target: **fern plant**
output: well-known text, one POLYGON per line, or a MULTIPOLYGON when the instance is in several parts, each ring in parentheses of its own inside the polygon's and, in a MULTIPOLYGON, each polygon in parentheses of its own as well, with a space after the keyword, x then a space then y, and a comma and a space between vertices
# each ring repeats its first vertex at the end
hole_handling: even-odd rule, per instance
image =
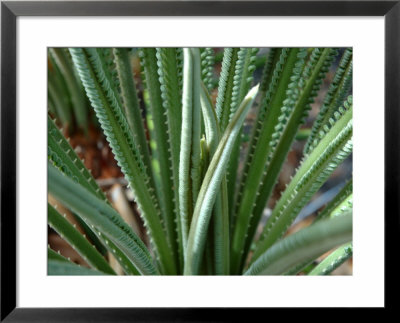
MULTIPOLYGON (((132 192, 149 239, 143 242, 111 205, 106 196, 49 115, 48 120, 48 193, 79 217, 90 240, 84 236, 57 211, 56 205, 48 205, 48 224, 81 255, 90 267, 79 267, 49 247, 48 254, 49 274, 112 275, 117 273, 110 263, 111 255, 117 260, 125 275, 294 275, 311 266, 310 275, 328 274, 352 255, 352 181, 348 181, 342 189, 321 211, 311 225, 293 234, 284 235, 296 218, 334 171, 352 153, 352 50, 329 48, 271 48, 267 54, 259 54, 258 48, 224 48, 220 74, 215 73, 215 54, 212 48, 142 48, 134 51, 139 57, 142 73, 139 83, 131 69, 132 50, 125 48, 72 48, 51 50, 54 60, 62 53, 65 74, 76 70, 103 132, 132 192), (333 68, 335 73, 307 138, 300 164, 263 225, 263 213, 272 194, 283 166, 327 74, 333 68), (256 116, 254 123, 244 124, 250 109, 256 116), (330 250, 335 250, 316 266, 314 260, 330 250), (259 61, 265 63, 260 77, 255 67, 259 61)), ((70 85, 78 93, 80 84, 70 85)), ((70 96, 74 110, 78 108, 70 96)))

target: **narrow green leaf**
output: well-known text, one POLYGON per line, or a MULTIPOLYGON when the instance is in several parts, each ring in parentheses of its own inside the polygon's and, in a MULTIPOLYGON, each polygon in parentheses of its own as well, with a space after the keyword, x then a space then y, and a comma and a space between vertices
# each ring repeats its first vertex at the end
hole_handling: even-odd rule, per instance
POLYGON ((149 232, 150 239, 162 272, 166 274, 175 274, 176 270, 172 252, 160 221, 161 214, 157 199, 150 184, 151 182, 147 174, 146 167, 130 131, 129 126, 123 113, 121 103, 110 75, 105 67, 105 62, 101 52, 93 48, 84 49, 80 48, 71 48, 70 50, 74 61, 87 93, 115 157, 131 188, 132 188, 140 213, 149 232))
POLYGON ((250 90, 232 119, 223 135, 216 151, 212 159, 202 184, 195 208, 189 234, 187 250, 186 249, 185 268, 184 273, 187 275, 194 275, 198 273, 199 267, 203 253, 209 222, 213 206, 216 198, 216 194, 222 182, 234 143, 247 113, 252 105, 258 90, 258 85, 250 90))
POLYGON ((101 199, 107 201, 106 197, 98 185, 93 177, 69 143, 65 138, 48 115, 48 157, 56 167, 60 169, 65 174, 86 188, 101 199))
POLYGON ((342 104, 352 84, 352 48, 347 48, 344 53, 339 64, 339 66, 335 74, 334 78, 324 99, 324 101, 319 113, 314 123, 309 137, 304 148, 304 154, 309 154, 315 145, 314 141, 318 138, 319 132, 323 129, 325 125, 329 125, 331 117, 332 119, 335 113, 342 104))
POLYGON ((58 200, 74 212, 78 214, 89 224, 96 228, 101 236, 104 236, 121 249, 141 274, 149 275, 157 273, 149 253, 147 249, 143 243, 123 220, 117 212, 108 204, 94 195, 89 191, 62 173, 49 163, 48 166, 48 188, 50 193, 58 200))
POLYGON ((53 250, 48 246, 48 251, 47 255, 48 259, 48 275, 107 275, 106 273, 98 271, 95 269, 90 269, 76 264, 72 262, 68 259, 61 255, 60 253, 53 250))
POLYGON ((229 117, 231 113, 231 105, 233 84, 235 73, 235 68, 238 57, 239 48, 224 48, 224 56, 222 64, 222 68, 219 81, 218 90, 218 94, 216 104, 216 110, 218 121, 221 131, 224 131, 226 127, 229 122, 229 117))
POLYGON ((78 125, 84 129, 87 129, 88 123, 88 118, 87 114, 88 112, 86 104, 86 99, 81 85, 76 77, 73 68, 73 66, 70 62, 70 57, 67 56, 67 53, 64 48, 50 48, 49 51, 54 60, 62 72, 70 95, 71 95, 72 106, 78 125))
POLYGON ((328 275, 337 268, 341 265, 352 256, 353 250, 352 243, 348 243, 338 248, 330 254, 313 269, 308 275, 328 275))
MULTIPOLYGON (((176 232, 170 232, 171 238, 171 245, 173 249, 177 250, 176 255, 180 270, 183 270, 183 251, 182 232, 179 213, 179 165, 182 118, 182 97, 181 88, 179 77, 179 69, 177 57, 179 52, 174 48, 158 48, 156 53, 157 59, 158 71, 163 107, 167 117, 168 133, 165 137, 168 141, 170 151, 171 155, 170 160, 170 168, 171 180, 173 183, 172 190, 174 195, 173 199, 174 205, 174 222, 170 229, 176 232)), ((167 177, 167 174, 162 175, 167 177)))
MULTIPOLYGON (((228 192, 225 176, 222 180, 220 190, 217 194, 216 200, 212 216, 214 228, 210 230, 212 234, 214 259, 214 266, 210 266, 216 275, 229 275, 229 221, 228 192)), ((221 137, 217 117, 206 87, 202 83, 201 100, 201 104, 205 125, 206 135, 210 158, 214 155, 221 137)), ((210 254, 211 250, 206 252, 210 254)))
POLYGON ((82 236, 73 226, 73 225, 60 214, 56 210, 56 209, 48 203, 48 222, 51 227, 78 252, 87 263, 96 269, 102 272, 109 274, 115 274, 114 270, 110 266, 100 253, 89 243, 87 239, 82 236))
POLYGON ((140 51, 140 58, 144 73, 145 81, 149 96, 149 109, 154 126, 151 134, 156 146, 158 164, 159 170, 159 185, 156 187, 162 208, 162 215, 169 248, 174 257, 175 265, 177 267, 178 256, 177 254, 178 250, 176 242, 175 217, 174 211, 176 211, 175 200, 175 195, 171 187, 174 187, 173 176, 173 169, 172 160, 173 156, 169 133, 168 118, 168 103, 164 102, 168 100, 163 91, 165 78, 159 76, 159 70, 156 48, 142 48, 140 51))
MULTIPOLYGON (((101 190, 92 176, 84 166, 82 162, 67 141, 56 127, 52 120, 48 119, 48 129, 49 133, 48 138, 49 160, 64 174, 87 189, 93 194, 108 204, 109 202, 101 190)), ((128 259, 117 246, 103 235, 101 236, 98 231, 94 226, 90 226, 77 214, 76 216, 79 222, 85 223, 85 231, 87 235, 91 237, 92 241, 96 246, 98 250, 104 251, 105 248, 116 257, 127 274, 137 275, 138 272, 128 259)))
POLYGON ((307 260, 295 265, 295 266, 284 272, 283 275, 290 276, 296 275, 301 272, 304 271, 311 266, 311 267, 315 267, 313 265, 314 259, 311 260, 307 259, 307 260))
MULTIPOLYGON (((256 196, 255 206, 253 210, 253 215, 250 220, 250 226, 247 230, 247 237, 245 242, 244 255, 246 255, 249 247, 253 238, 264 208, 275 184, 283 164, 294 140, 299 127, 303 122, 325 76, 336 54, 336 50, 329 48, 322 49, 316 48, 312 52, 306 64, 302 60, 306 54, 303 48, 299 54, 299 58, 294 73, 290 78, 291 79, 277 124, 274 123, 274 131, 269 142, 267 162, 256 196)), ((244 264, 245 257, 241 258, 241 269, 244 264)))
MULTIPOLYGON (((352 211, 352 180, 350 180, 345 186, 330 203, 326 206, 321 215, 320 214, 312 224, 316 223, 322 219, 326 219, 328 216, 332 218, 334 217, 343 215, 352 211)), ((294 275, 304 270, 308 267, 316 267, 312 264, 316 259, 311 259, 301 264, 296 266, 284 274, 287 275, 294 275)), ((341 264, 340 260, 342 256, 339 257, 337 265, 333 259, 336 257, 330 258, 332 259, 333 270, 341 264)), ((329 266, 326 262, 323 266, 329 266)), ((341 255, 340 251, 337 255, 341 255)), ((331 271, 327 271, 327 275, 331 271)), ((348 258, 342 260, 344 261, 348 258)))
POLYGON ((50 62, 52 62, 52 69, 49 65, 48 76, 48 95, 49 103, 52 102, 54 106, 55 111, 55 115, 61 122, 63 126, 70 127, 72 126, 72 109, 70 99, 69 101, 70 96, 63 77, 58 67, 50 55, 50 62))
MULTIPOLYGON (((148 144, 143 124, 144 124, 144 119, 142 116, 142 112, 139 103, 136 90, 136 85, 134 80, 132 67, 130 63, 130 58, 128 48, 113 48, 113 54, 115 62, 115 67, 118 74, 119 82, 125 115, 129 125, 138 149, 145 165, 151 165, 150 156, 148 144)), ((147 168, 148 175, 151 179, 152 176, 150 167, 147 168)))
POLYGON ((322 185, 334 170, 352 151, 352 109, 350 108, 337 122, 324 137, 308 157, 302 162, 301 166, 281 197, 274 209, 271 216, 267 222, 252 259, 255 260, 282 236, 293 221, 299 212, 322 185))
POLYGON ((221 136, 220 129, 215 111, 212 101, 205 85, 203 83, 201 84, 200 99, 201 103, 202 115, 204 119, 207 144, 212 156, 215 152, 219 141, 221 136))
MULTIPOLYGON (((269 67, 264 72, 262 79, 264 90, 261 94, 261 104, 259 104, 256 115, 256 119, 252 128, 251 138, 248 144, 248 148, 242 172, 239 179, 239 185, 236 191, 234 200, 236 205, 230 207, 230 222, 232 235, 235 228, 238 209, 242 198, 246 180, 253 160, 256 147, 259 140, 262 128, 266 121, 267 112, 270 112, 270 104, 272 97, 272 95, 277 89, 279 79, 287 77, 282 75, 285 64, 290 66, 290 59, 288 63, 289 49, 285 48, 283 49, 277 49, 274 53, 274 57, 269 57, 269 60, 273 60, 271 68, 273 68, 270 74, 269 67), (268 97, 266 96, 268 92, 268 97)), ((291 68, 286 67, 286 74, 291 68)), ((272 118, 269 117, 268 120, 272 118)))
POLYGON ((69 276, 74 275, 78 276, 97 275, 104 275, 104 273, 98 271, 93 269, 85 268, 87 267, 82 267, 74 263, 56 260, 49 260, 48 263, 48 275, 52 275, 69 276))
POLYGON ((352 193, 353 187, 353 182, 351 178, 340 191, 325 207, 318 215, 316 221, 329 217, 336 208, 349 197, 352 193))
MULTIPOLYGON (((235 74, 233 78, 233 85, 230 100, 230 112, 228 121, 230 121, 233 115, 249 89, 253 78, 253 72, 255 68, 255 62, 258 49, 256 48, 241 48, 237 54, 237 60, 235 63, 235 74)), ((242 139, 242 130, 240 130, 241 135, 237 138, 231 154, 231 158, 228 165, 227 174, 228 198, 228 206, 230 210, 234 210, 234 205, 236 190, 237 176, 237 172, 239 165, 239 158, 242 139)))
POLYGON ((200 57, 198 49, 184 48, 183 53, 184 57, 183 76, 182 113, 181 151, 180 152, 179 177, 179 198, 181 218, 181 224, 184 252, 186 254, 187 243, 189 228, 189 223, 192 216, 194 203, 197 199, 198 192, 200 181, 198 170, 200 159, 200 118, 201 114, 200 99, 201 80, 200 69, 200 57))
POLYGON ((210 91, 213 89, 213 83, 214 61, 214 52, 212 48, 202 48, 201 50, 200 48, 201 56, 201 68, 202 80, 207 89, 210 91))
POLYGON ((330 216, 331 218, 334 217, 339 216, 351 209, 353 208, 353 194, 351 193, 331 212, 330 216))
POLYGON ((50 260, 63 261, 68 262, 68 259, 64 257, 58 252, 56 252, 53 250, 48 246, 48 260, 50 260))
POLYGON ((51 115, 56 116, 56 110, 55 105, 53 100, 50 96, 49 94, 48 96, 48 101, 47 108, 48 106, 48 111, 51 115))
POLYGON ((271 48, 268 54, 266 62, 264 67, 260 85, 261 102, 263 101, 268 90, 273 77, 274 72, 276 65, 280 59, 280 57, 282 53, 282 48, 271 48))
POLYGON ((226 180, 225 176, 222 178, 220 190, 217 195, 214 207, 213 215, 214 235, 214 265, 215 275, 229 275, 230 271, 230 248, 229 225, 228 189, 226 180))
POLYGON ((315 258, 327 251, 338 245, 348 242, 352 239, 352 213, 337 218, 321 221, 314 225, 308 227, 283 239, 274 245, 257 259, 245 273, 245 275, 279 275, 298 264, 310 259, 315 258))
MULTIPOLYGON (((62 134, 48 115, 48 157, 56 167, 62 171, 66 175, 86 188, 101 199, 109 203, 105 195, 96 182, 94 178, 84 165, 72 147, 62 134)), ((83 220, 76 216, 77 219, 80 223, 88 236, 96 246, 97 249, 103 253, 105 252, 104 241, 102 242, 95 234, 91 228, 86 225, 83 220)))
POLYGON ((269 93, 264 104, 270 106, 268 118, 261 128, 257 143, 256 141, 251 164, 247 169, 248 173, 244 174, 242 187, 238 202, 240 203, 237 207, 237 214, 232 243, 231 271, 235 274, 239 273, 244 251, 244 246, 250 220, 257 196, 258 189, 262 182, 261 181, 265 171, 265 166, 273 148, 271 143, 277 138, 272 138, 277 129, 283 128, 281 115, 282 115, 281 109, 283 102, 286 97, 286 92, 291 80, 294 76, 299 74, 301 65, 304 60, 304 51, 299 53, 300 49, 291 49, 287 57, 282 58, 287 60, 284 65, 282 73, 276 73, 281 76, 278 80, 274 79, 271 83, 269 93))

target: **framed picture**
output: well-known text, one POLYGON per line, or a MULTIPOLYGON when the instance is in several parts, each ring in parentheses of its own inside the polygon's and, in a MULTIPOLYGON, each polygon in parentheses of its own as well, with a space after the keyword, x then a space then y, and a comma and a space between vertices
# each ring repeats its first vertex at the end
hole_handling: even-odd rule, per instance
POLYGON ((234 308, 248 309, 319 307, 362 307, 391 308, 392 259, 397 250, 394 238, 399 235, 399 175, 400 1, 42 1, 2 1, 1 8, 1 321, 11 322, 36 320, 57 322, 110 321, 234 321, 234 308), (338 165, 350 158, 348 169, 332 189, 310 202, 338 165), (100 160, 109 166, 99 169, 92 160, 83 164, 77 143, 94 135, 94 152, 82 156, 100 160), (81 258, 72 261, 66 253, 56 254, 56 232, 73 246, 81 258), (325 276, 353 255, 354 263, 346 275, 325 276), (278 190, 278 176, 287 158, 294 158, 292 170, 288 165, 286 186, 278 190), (121 196, 138 223, 125 218, 114 197, 121 196), (299 232, 291 225, 304 215, 313 215, 299 232), (112 178, 112 195, 108 200, 100 188, 109 187, 112 178), (64 212, 52 206, 66 205, 68 221, 61 216, 64 212), (87 169, 107 175, 93 177, 87 169), (122 194, 115 191, 129 185, 122 194), (139 108, 129 111, 128 104, 139 108), (291 144, 301 142, 295 150, 291 144))

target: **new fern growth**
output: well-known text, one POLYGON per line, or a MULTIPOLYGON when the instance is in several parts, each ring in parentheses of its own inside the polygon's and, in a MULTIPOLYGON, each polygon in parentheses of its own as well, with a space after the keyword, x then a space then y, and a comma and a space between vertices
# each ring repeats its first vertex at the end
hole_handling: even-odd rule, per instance
POLYGON ((285 235, 301 211, 312 199, 334 172, 352 153, 352 50, 329 48, 273 48, 267 51, 256 48, 224 48, 222 55, 221 72, 217 73, 215 49, 209 48, 142 48, 133 50, 126 48, 52 48, 49 52, 49 69, 48 166, 49 193, 61 205, 71 210, 83 225, 89 240, 57 210, 57 205, 48 205, 48 223, 87 263, 89 267, 80 267, 49 248, 48 252, 49 274, 94 275, 115 275, 116 271, 110 260, 112 254, 125 275, 257 275, 296 274, 311 263, 310 275, 328 275, 352 255, 352 183, 351 178, 335 197, 320 211, 311 225, 293 234, 285 235), (80 127, 86 127, 88 117, 85 104, 88 100, 95 116, 131 191, 147 235, 143 241, 113 207, 91 173, 80 159, 52 118, 57 115, 60 123, 69 125, 73 115, 80 127), (303 155, 297 169, 266 220, 263 215, 270 202, 289 153, 295 142, 304 144, 303 155), (316 107, 316 97, 321 97, 322 104, 312 126, 307 130, 311 106, 316 107), (132 64, 133 58, 140 61, 141 74, 135 74, 132 64), (328 251, 333 251, 319 265, 314 265, 316 259, 328 251), (309 136, 302 142, 299 138, 300 129, 309 136), (327 91, 321 88, 324 82, 329 83, 327 91), (253 122, 249 121, 249 110, 254 115, 253 122))

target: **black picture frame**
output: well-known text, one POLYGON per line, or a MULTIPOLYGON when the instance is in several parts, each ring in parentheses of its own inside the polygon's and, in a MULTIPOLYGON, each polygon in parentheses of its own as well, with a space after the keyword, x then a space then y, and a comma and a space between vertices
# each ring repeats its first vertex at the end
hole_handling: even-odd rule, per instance
MULTIPOLYGON (((397 258, 400 222, 399 214, 400 146, 399 142, 400 98, 400 1, 262 1, 84 1, 74 2, 42 1, 2 1, 1 6, 1 321, 10 322, 79 322, 94 321, 99 322, 160 321, 234 321, 238 319, 237 309, 209 309, 157 308, 131 308, 127 309, 89 308, 76 309, 66 308, 55 309, 45 308, 16 308, 16 170, 16 137, 17 133, 16 116, 16 19, 20 16, 384 16, 385 22, 385 182, 385 309, 393 308, 390 289, 398 285, 398 274, 394 273, 393 258, 397 258)), ((249 309, 245 311, 260 311, 263 309, 249 309)))

